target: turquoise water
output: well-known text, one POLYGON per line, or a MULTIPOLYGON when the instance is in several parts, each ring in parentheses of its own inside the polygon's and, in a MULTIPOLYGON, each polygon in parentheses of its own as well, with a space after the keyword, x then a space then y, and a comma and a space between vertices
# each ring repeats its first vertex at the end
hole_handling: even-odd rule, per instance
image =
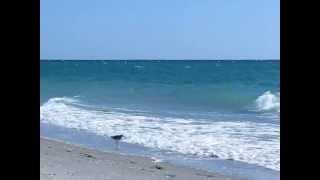
POLYGON ((53 61, 41 61, 41 94, 40 119, 42 124, 83 131, 103 137, 121 133, 125 135, 124 143, 140 145, 138 146, 179 154, 187 157, 203 159, 210 158, 212 154, 216 155, 221 159, 230 159, 271 169, 280 172, 280 130, 279 126, 280 100, 280 66, 279 61, 167 61, 146 60, 110 61, 53 61))
POLYGON ((255 99, 266 91, 279 92, 279 62, 275 61, 260 62, 242 61, 200 61, 100 61, 41 61, 41 99, 45 101, 50 97, 63 96, 81 96, 94 103, 124 106, 131 105, 136 108, 140 107, 143 108, 150 105, 159 108, 164 108, 169 107, 181 110, 185 109, 211 111, 218 109, 237 111, 245 110, 255 99))

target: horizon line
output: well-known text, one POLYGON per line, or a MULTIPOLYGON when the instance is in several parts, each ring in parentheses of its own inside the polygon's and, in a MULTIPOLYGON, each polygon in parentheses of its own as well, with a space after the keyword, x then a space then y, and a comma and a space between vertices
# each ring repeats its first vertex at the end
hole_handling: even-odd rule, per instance
POLYGON ((72 59, 54 58, 40 58, 40 60, 45 60, 62 61, 66 61, 64 60, 71 61, 119 61, 124 60, 128 61, 139 60, 147 61, 145 60, 156 61, 162 61, 160 60, 169 61, 173 61, 188 60, 207 61, 211 61, 209 60, 216 61, 258 61, 275 60, 279 60, 280 62, 280 58, 276 59, 277 58, 263 59, 145 59, 141 58, 127 59, 123 58, 125 59, 72 59))

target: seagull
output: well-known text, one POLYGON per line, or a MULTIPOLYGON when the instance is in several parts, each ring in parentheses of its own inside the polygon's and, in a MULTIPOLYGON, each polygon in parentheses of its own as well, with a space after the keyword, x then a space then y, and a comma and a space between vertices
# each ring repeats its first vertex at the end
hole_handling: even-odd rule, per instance
POLYGON ((116 149, 119 149, 119 141, 125 136, 123 135, 115 135, 110 137, 115 141, 116 145, 116 149))

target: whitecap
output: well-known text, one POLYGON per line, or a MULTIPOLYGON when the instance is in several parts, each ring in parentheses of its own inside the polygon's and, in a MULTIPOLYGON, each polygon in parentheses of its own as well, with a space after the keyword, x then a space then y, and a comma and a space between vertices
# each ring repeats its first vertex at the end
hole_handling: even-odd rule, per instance
POLYGON ((257 110, 260 111, 273 111, 280 112, 280 92, 274 93, 274 95, 271 91, 267 91, 264 93, 255 100, 257 110))

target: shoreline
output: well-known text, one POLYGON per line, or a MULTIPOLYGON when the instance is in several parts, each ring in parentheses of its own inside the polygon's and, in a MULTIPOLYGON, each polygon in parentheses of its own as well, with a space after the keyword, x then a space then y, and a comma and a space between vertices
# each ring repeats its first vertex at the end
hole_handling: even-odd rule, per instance
POLYGON ((110 152, 106 152, 88 148, 51 139, 44 137, 40 137, 40 179, 43 180, 57 179, 62 180, 66 179, 71 180, 86 179, 105 180, 109 179, 116 180, 162 180, 166 179, 171 180, 199 180, 197 179, 206 180, 239 180, 244 178, 232 176, 228 176, 187 167, 173 165, 166 162, 157 162, 156 160, 146 157, 127 155, 110 152))

